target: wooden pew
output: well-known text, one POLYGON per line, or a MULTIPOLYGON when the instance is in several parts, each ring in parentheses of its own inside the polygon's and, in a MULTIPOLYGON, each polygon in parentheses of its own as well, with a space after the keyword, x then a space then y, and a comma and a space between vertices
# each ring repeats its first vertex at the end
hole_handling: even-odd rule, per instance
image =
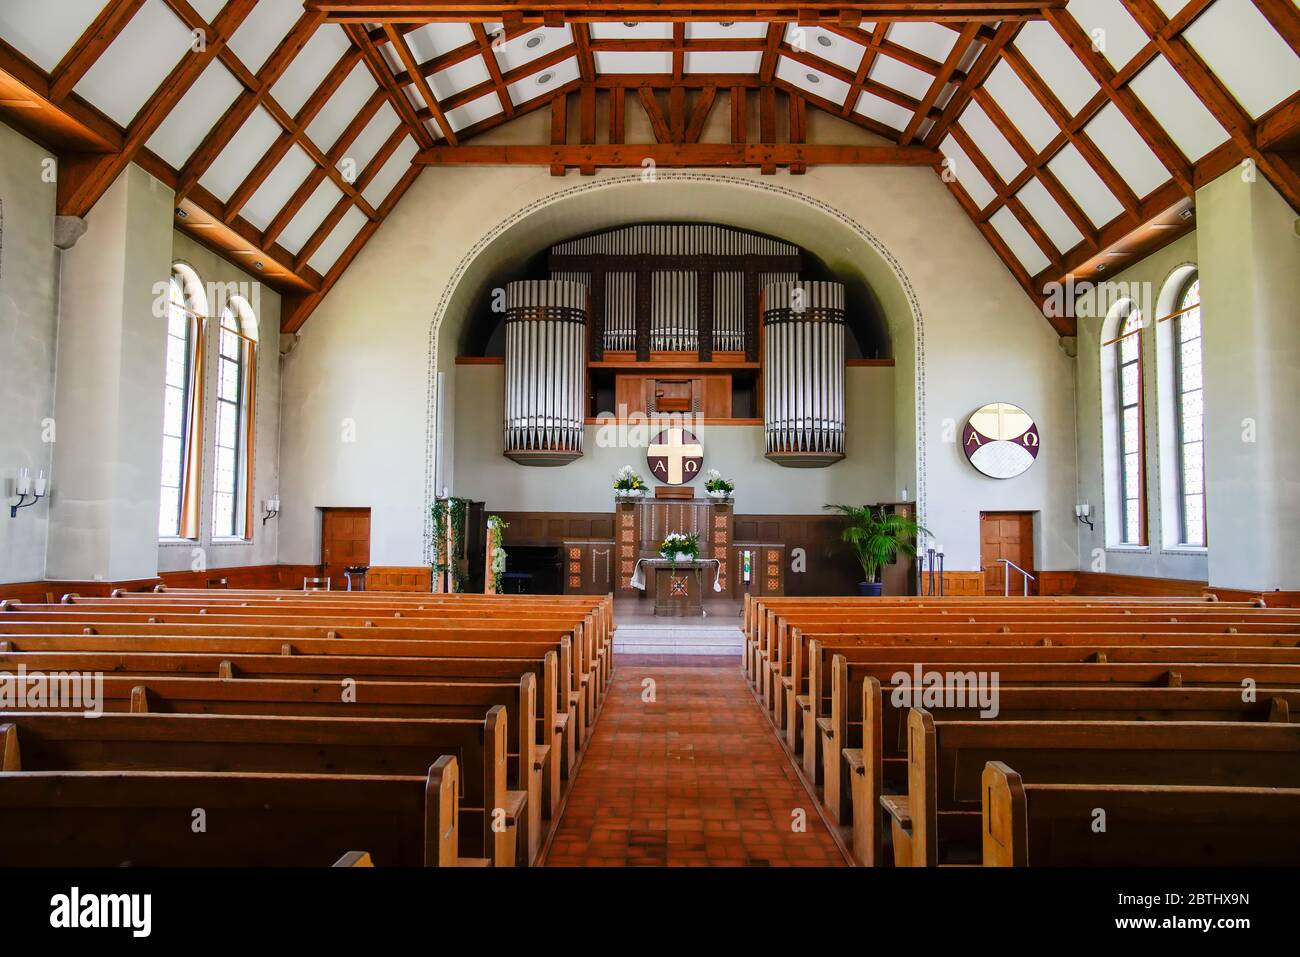
MULTIPOLYGON (((591 633, 579 625, 569 631, 556 627, 539 627, 526 622, 468 623, 405 619, 399 631, 379 627, 377 618, 350 618, 287 616, 266 619, 255 616, 201 615, 190 616, 140 613, 98 612, 90 616, 63 606, 46 606, 60 610, 12 610, 0 616, 0 635, 30 632, 61 634, 89 629, 96 633, 137 633, 138 628, 151 625, 152 633, 207 635, 245 626, 249 635, 293 639, 306 635, 333 637, 343 634, 392 639, 403 638, 468 642, 527 642, 556 643, 566 638, 572 642, 573 693, 579 702, 579 729, 585 742, 607 686, 607 663, 612 661, 612 653, 597 652, 591 633)), ((483 655, 495 654, 489 648, 483 648, 483 655)))
MULTIPOLYGON (((546 746, 534 743, 541 720, 536 712, 536 676, 526 671, 517 681, 440 683, 360 681, 349 687, 346 699, 338 683, 315 680, 216 679, 104 676, 99 707, 106 713, 196 714, 319 717, 448 718, 476 718, 498 704, 506 709, 511 787, 528 795, 529 816, 525 832, 529 838, 530 861, 537 856, 543 833, 542 817, 554 824, 561 794, 558 734, 546 746)), ((82 710, 67 702, 46 702, 44 710, 82 710)))
MULTIPOLYGON (((109 636, 100 634, 102 627, 94 629, 95 634, 0 634, 0 653, 35 651, 171 652, 237 655, 346 655, 372 657, 489 658, 515 658, 553 663, 537 673, 545 703, 554 694, 555 723, 561 726, 566 738, 564 772, 567 776, 579 744, 589 735, 583 734, 588 717, 584 698, 575 691, 575 676, 569 639, 561 638, 555 651, 548 643, 428 641, 418 639, 344 638, 301 637, 292 639, 208 637, 199 628, 195 637, 170 635, 171 626, 154 626, 132 626, 128 631, 147 631, 147 635, 125 634, 109 636)), ((549 737, 542 737, 538 744, 548 744, 549 737)), ((493 670, 488 673, 498 677, 504 672, 493 670)), ((390 668, 384 675, 395 674, 390 668)))
POLYGON ((1002 623, 1012 627, 1038 621, 1047 625, 1105 620, 1161 622, 1181 625, 1191 621, 1227 627, 1245 622, 1278 624, 1292 631, 1300 630, 1300 613, 1295 609, 1265 609, 1220 603, 1184 603, 1178 606, 1124 605, 1110 604, 1102 607, 1044 599, 1009 600, 999 599, 994 603, 973 604, 968 600, 951 605, 853 606, 838 612, 834 604, 781 606, 777 609, 765 608, 757 617, 746 638, 746 664, 752 683, 758 684, 759 662, 765 654, 770 661, 774 656, 774 645, 793 626, 813 632, 867 633, 927 630, 954 630, 943 625, 1002 623))
MULTIPOLYGON (((924 672, 947 674, 997 673, 1000 689, 1010 685, 1126 685, 1130 687, 1176 687, 1243 688, 1243 681, 1253 681, 1258 687, 1300 688, 1300 664, 1274 664, 1198 662, 966 662, 923 660, 910 662, 924 672)), ((898 671, 910 671, 896 662, 877 662, 873 649, 826 649, 845 659, 845 668, 833 663, 829 670, 842 676, 830 693, 812 693, 803 708, 803 772, 815 783, 821 783, 824 768, 823 747, 835 756, 841 754, 842 742, 823 733, 834 729, 829 715, 849 706, 845 699, 869 677, 888 684, 898 671)), ((831 762, 832 779, 827 789, 835 788, 839 762, 831 762)), ((815 673, 809 688, 823 687, 815 673)), ((817 654, 810 661, 816 669, 817 654)))
MULTIPOLYGON (((524 795, 507 789, 507 726, 505 709, 495 705, 480 719, 316 718, 212 715, 107 714, 92 720, 73 713, 0 711, 6 741, 5 772, 0 773, 0 791, 7 790, 13 773, 71 777, 76 774, 143 771, 352 776, 365 778, 395 776, 419 779, 417 769, 445 755, 454 758, 460 771, 459 821, 460 856, 490 857, 498 867, 515 863, 515 833, 503 825, 506 818, 522 819, 524 795)), ((228 832, 209 828, 210 841, 225 841, 228 832)), ((418 847, 422 835, 412 832, 406 836, 418 847)), ((0 830, 0 848, 11 834, 0 830)), ((191 807, 208 808, 201 799, 191 807)))
POLYGON ((593 635, 598 648, 603 649, 612 642, 613 622, 612 599, 606 595, 598 599, 580 597, 537 600, 523 596, 514 597, 458 595, 451 596, 324 592, 318 593, 230 592, 199 591, 185 595, 170 591, 162 594, 122 593, 112 598, 83 598, 65 595, 65 603, 85 608, 110 608, 122 611, 134 610, 210 614, 235 614, 234 608, 249 614, 284 615, 292 612, 347 617, 361 614, 380 617, 461 618, 490 622, 503 619, 534 619, 536 623, 583 624, 593 635))
MULTIPOLYGON (((981 717, 978 705, 930 709, 939 720, 978 721, 1028 721, 1283 722, 1300 720, 1300 689, 1259 688, 1252 701, 1244 701, 1240 689, 1196 688, 1141 688, 1096 686, 1058 687, 1010 686, 999 688, 999 710, 996 718, 981 717)), ((883 863, 881 796, 888 791, 906 792, 908 748, 907 723, 910 707, 895 704, 892 687, 870 677, 861 684, 861 695, 848 697, 861 703, 849 713, 832 716, 837 730, 834 740, 844 741, 842 766, 835 770, 828 761, 823 801, 829 813, 842 825, 850 818, 844 811, 851 807, 852 845, 855 862, 869 867, 883 863)), ((824 746, 830 755, 831 736, 823 735, 824 746)), ((955 687, 949 700, 958 701, 955 687)))
POLYGON ((498 652, 516 657, 478 658, 453 642, 427 647, 418 642, 403 642, 391 647, 344 641, 308 646, 309 654, 297 654, 298 649, 273 642, 257 645, 256 640, 150 639, 136 640, 73 636, 64 637, 36 636, 0 641, 0 670, 14 671, 21 665, 31 671, 229 678, 300 678, 331 682, 336 695, 341 681, 479 681, 497 678, 517 679, 528 671, 536 677, 540 691, 538 748, 555 746, 559 765, 549 773, 571 780, 579 757, 576 716, 572 709, 560 711, 562 702, 570 701, 568 672, 556 663, 567 658, 567 644, 563 643, 559 657, 549 650, 538 657, 532 650, 507 647, 498 652))
MULTIPOLYGON (((1002 656, 1001 649, 1041 649, 1044 653, 1031 655, 1038 662, 1092 661, 1097 663, 1172 662, 1268 662, 1281 664, 1294 662, 1295 647, 1272 636, 1208 636, 1192 635, 1174 636, 1120 633, 1040 636, 1032 635, 950 636, 951 643, 879 641, 864 639, 847 644, 825 644, 817 637, 809 642, 808 694, 796 694, 796 677, 785 688, 785 735, 791 749, 808 757, 809 731, 819 727, 819 720, 830 714, 829 703, 835 695, 836 674, 832 656, 841 653, 845 660, 910 663, 922 657, 937 662, 952 662, 961 657, 973 662, 1023 658, 1027 651, 1002 656), (969 647, 971 654, 962 654, 969 647)), ((840 688, 848 688, 849 676, 842 674, 840 688)))
POLYGON ((458 776, 455 758, 443 756, 422 776, 370 776, 134 771, 62 772, 7 771, 0 775, 0 852, 6 866, 275 866, 323 866, 338 853, 338 846, 365 846, 382 866, 453 866, 478 863, 459 856, 458 776), (208 832, 194 832, 196 808, 207 816, 208 832))
POLYGON ((1026 783, 1006 762, 991 761, 982 773, 982 863, 986 866, 1206 866, 1225 867, 1294 866, 1300 862, 1300 788, 1092 783, 1026 783), (1098 834, 1092 827, 1097 807, 1106 810, 1106 831, 1098 834))
POLYGON ((1268 636, 1272 645, 1300 647, 1300 621, 1280 622, 1257 619, 1222 622, 1145 621, 1113 616, 1085 618, 1074 617, 1037 620, 1013 620, 990 615, 974 621, 922 622, 907 625, 812 625, 776 628, 772 645, 757 652, 758 688, 765 702, 780 719, 790 689, 801 689, 807 670, 807 646, 812 639, 827 645, 958 644, 999 643, 996 636, 1006 634, 1034 634, 1043 643, 1052 643, 1060 636, 1092 634, 1195 635, 1199 638, 1187 644, 1205 644, 1198 636, 1230 638, 1242 634, 1268 636))
MULTIPOLYGON (((895 862, 902 866, 936 866, 942 863, 978 863, 983 770, 988 761, 1001 761, 1017 770, 1024 780, 1032 783, 1227 786, 1300 788, 1300 725, 1288 723, 1200 722, 1004 721, 939 721, 926 709, 912 708, 908 720, 907 796, 883 794, 880 801, 892 818, 895 862)), ((1086 829, 1091 823, 1090 815, 1080 819, 1079 826, 1086 829)))

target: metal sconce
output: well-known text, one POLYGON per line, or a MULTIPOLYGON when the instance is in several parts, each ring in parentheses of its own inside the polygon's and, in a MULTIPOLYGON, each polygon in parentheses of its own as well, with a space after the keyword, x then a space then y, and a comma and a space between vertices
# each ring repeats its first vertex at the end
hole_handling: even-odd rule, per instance
POLYGON ((277 517, 280 512, 280 500, 277 494, 277 496, 264 501, 264 513, 262 517, 262 523, 265 527, 266 522, 271 518, 277 517))
POLYGON ((19 470, 15 485, 14 494, 18 496, 19 500, 18 504, 11 505, 11 518, 16 518, 19 509, 32 506, 47 494, 47 475, 44 470, 40 470, 34 481, 28 468, 24 467, 19 470), (27 497, 32 500, 26 502, 27 497))
POLYGON ((1085 502, 1075 505, 1075 516, 1080 525, 1086 525, 1091 530, 1095 529, 1094 522, 1090 519, 1091 507, 1089 503, 1085 502))

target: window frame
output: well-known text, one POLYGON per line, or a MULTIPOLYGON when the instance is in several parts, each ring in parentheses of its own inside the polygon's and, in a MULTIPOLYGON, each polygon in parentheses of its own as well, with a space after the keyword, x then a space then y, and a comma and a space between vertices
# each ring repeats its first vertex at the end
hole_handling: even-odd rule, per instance
POLYGON ((213 541, 238 542, 252 542, 255 530, 253 520, 254 438, 257 351, 256 316, 247 300, 232 295, 222 310, 216 337, 217 357, 217 381, 214 402, 214 464, 213 507, 211 531, 213 541), (222 405, 235 407, 234 473, 232 488, 229 493, 221 492, 217 487, 218 468, 217 461, 222 449, 220 423, 222 405), (221 396, 221 377, 223 362, 237 362, 237 371, 234 402, 221 396), (217 498, 219 494, 229 494, 231 498, 231 528, 218 528, 217 498), (222 342, 227 333, 237 339, 237 357, 228 357, 222 353, 222 342), (226 325, 227 315, 233 324, 226 325))
MULTIPOLYGON (((1194 272, 1180 285, 1177 298, 1178 310, 1164 318, 1171 322, 1170 335, 1173 382, 1173 401, 1176 471, 1178 539, 1178 548, 1206 548, 1208 544, 1208 521, 1205 482, 1204 379, 1202 370, 1202 382, 1198 390, 1202 397, 1201 461, 1202 476, 1201 507, 1201 542, 1190 542, 1188 534, 1187 482, 1185 468, 1186 426, 1182 400, 1187 390, 1183 389, 1182 324, 1187 314, 1195 309, 1200 315, 1199 272, 1194 272), (1195 305, 1186 305, 1186 299, 1193 286, 1198 287, 1195 305)), ((1202 342, 1202 369, 1204 358, 1204 320, 1196 338, 1202 342)))
MULTIPOLYGON (((159 542, 181 541, 190 542, 200 539, 201 527, 202 458, 204 423, 203 409, 204 325, 207 303, 201 279, 190 264, 179 261, 173 264, 169 281, 166 311, 166 339, 174 339, 170 327, 172 310, 179 307, 186 315, 187 325, 185 341, 184 381, 181 387, 181 422, 178 502, 174 534, 162 531, 161 491, 164 486, 160 467, 159 542), (179 292, 179 303, 173 299, 173 291, 179 292)), ((167 383, 164 369, 164 404, 167 390, 175 387, 167 383)), ((169 438, 164 421, 163 439, 169 438)))
POLYGON ((1128 311, 1119 322, 1119 334, 1102 345, 1113 350, 1114 397, 1116 404, 1114 416, 1115 441, 1118 453, 1117 458, 1119 502, 1118 515, 1119 533, 1116 543, 1120 548, 1143 548, 1149 545, 1146 468, 1146 424, 1144 342, 1143 332, 1148 324, 1137 304, 1130 301, 1128 311), (1125 412, 1130 408, 1136 409, 1137 427, 1136 448, 1130 452, 1125 441, 1125 412), (1124 403, 1124 371, 1129 365, 1136 368, 1136 401, 1130 405, 1124 403), (1137 493, 1131 497, 1126 464, 1128 454, 1137 454, 1137 493), (1128 502, 1136 500, 1138 508, 1136 538, 1129 539, 1128 502), (1124 342, 1133 338, 1136 346, 1134 358, 1125 362, 1123 355, 1124 342), (1136 315, 1138 324, 1130 330, 1129 325, 1136 315))

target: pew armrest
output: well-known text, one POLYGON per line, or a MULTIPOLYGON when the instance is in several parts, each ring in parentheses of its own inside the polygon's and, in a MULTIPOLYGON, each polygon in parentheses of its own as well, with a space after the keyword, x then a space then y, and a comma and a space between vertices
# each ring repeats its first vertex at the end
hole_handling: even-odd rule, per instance
POLYGON ((508 790, 506 798, 505 808, 507 820, 512 823, 522 822, 526 813, 527 799, 528 795, 526 791, 518 790, 508 790))
POLYGON ((898 826, 909 831, 911 827, 911 818, 910 799, 908 795, 896 794, 886 794, 880 796, 880 804, 898 826))
POLYGON ((842 748, 843 758, 851 773, 857 775, 864 775, 866 769, 863 749, 859 748, 842 748))
POLYGON ((810 696, 806 695, 797 695, 795 698, 795 704, 798 709, 805 712, 810 710, 810 696))
POLYGON ((819 717, 816 722, 819 732, 833 740, 834 732, 832 722, 829 717, 819 717))
POLYGON ((543 770, 547 765, 552 746, 548 745, 536 745, 533 750, 534 756, 534 770, 543 770))

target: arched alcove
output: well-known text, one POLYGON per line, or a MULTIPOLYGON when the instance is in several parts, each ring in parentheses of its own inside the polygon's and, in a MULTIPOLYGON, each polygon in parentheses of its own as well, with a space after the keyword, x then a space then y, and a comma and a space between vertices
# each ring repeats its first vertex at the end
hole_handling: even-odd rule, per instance
MULTIPOLYGON (((893 473, 889 487, 914 489, 919 512, 924 516, 925 494, 924 324, 919 302, 897 259, 869 230, 826 203, 784 186, 720 174, 662 172, 650 183, 635 174, 597 179, 551 193, 523 207, 491 229, 461 258, 433 311, 429 331, 426 436, 425 515, 440 487, 438 428, 455 431, 439 413, 439 373, 444 373, 443 401, 451 409, 455 401, 444 385, 454 369, 457 351, 482 289, 551 245, 571 237, 637 222, 682 222, 713 223, 780 237, 803 248, 835 276, 869 294, 882 322, 896 365, 890 427, 893 437, 893 473)), ((445 455, 455 461, 453 434, 445 455)), ((853 430, 865 425, 850 422, 850 442, 853 430)), ((426 517, 425 548, 430 538, 426 517)))

